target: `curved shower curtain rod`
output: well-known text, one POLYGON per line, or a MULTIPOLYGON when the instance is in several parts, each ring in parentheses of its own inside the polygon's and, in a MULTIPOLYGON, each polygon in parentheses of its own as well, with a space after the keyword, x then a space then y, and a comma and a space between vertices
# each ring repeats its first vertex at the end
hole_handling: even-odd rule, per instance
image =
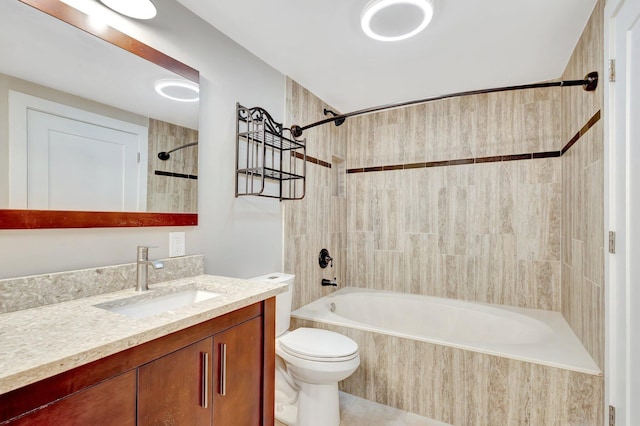
POLYGON ((506 91, 551 87, 583 86, 583 90, 588 91, 593 91, 597 88, 598 80, 598 73, 594 71, 589 73, 581 80, 571 80, 554 82, 527 84, 528 85, 511 86, 454 93, 428 98, 384 105, 355 111, 348 113, 335 115, 331 117, 303 126, 293 125, 290 129, 291 134, 296 138, 301 137, 304 131, 317 126, 340 120, 344 121, 346 118, 395 108, 407 106, 441 100, 449 98, 506 91))
POLYGON ((170 153, 183 149, 188 147, 193 146, 198 144, 198 141, 190 143, 189 143, 173 149, 169 151, 165 152, 161 152, 157 155, 159 159, 165 161, 169 159, 170 157, 170 153))

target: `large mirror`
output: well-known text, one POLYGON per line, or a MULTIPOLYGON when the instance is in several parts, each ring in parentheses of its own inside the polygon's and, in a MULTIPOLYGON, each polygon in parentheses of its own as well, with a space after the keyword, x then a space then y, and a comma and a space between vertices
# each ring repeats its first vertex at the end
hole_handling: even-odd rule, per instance
POLYGON ((96 25, 91 19, 57 0, 0 1, 0 130, 0 225, 0 229, 74 227, 193 225, 197 223, 198 72, 104 25, 96 25))

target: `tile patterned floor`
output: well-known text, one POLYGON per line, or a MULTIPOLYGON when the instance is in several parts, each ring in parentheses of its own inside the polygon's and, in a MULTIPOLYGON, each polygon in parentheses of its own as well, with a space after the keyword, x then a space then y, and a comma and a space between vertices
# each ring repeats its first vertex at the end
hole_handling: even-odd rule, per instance
MULTIPOLYGON (((340 426, 369 426, 373 425, 380 426, 448 426, 447 424, 411 413, 356 397, 346 393, 340 392, 340 407, 341 421, 340 426)), ((286 426, 281 423, 276 420, 276 426, 286 426)))

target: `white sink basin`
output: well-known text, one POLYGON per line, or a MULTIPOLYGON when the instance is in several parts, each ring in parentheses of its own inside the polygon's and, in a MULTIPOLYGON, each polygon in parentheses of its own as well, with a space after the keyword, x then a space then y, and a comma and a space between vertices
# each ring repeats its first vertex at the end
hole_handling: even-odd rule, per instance
POLYGON ((183 307, 189 306, 196 303, 208 300, 221 296, 223 294, 202 290, 192 289, 184 291, 156 297, 131 303, 121 306, 105 306, 95 305, 97 307, 134 318, 143 318, 155 315, 183 307))

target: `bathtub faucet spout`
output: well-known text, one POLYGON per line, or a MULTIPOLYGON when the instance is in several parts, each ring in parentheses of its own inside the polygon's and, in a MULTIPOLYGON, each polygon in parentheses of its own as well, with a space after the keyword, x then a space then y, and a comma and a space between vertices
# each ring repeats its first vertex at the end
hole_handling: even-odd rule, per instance
POLYGON ((322 279, 322 283, 321 281, 322 286, 336 286, 337 288, 337 282, 335 277, 333 280, 326 279, 322 279))

